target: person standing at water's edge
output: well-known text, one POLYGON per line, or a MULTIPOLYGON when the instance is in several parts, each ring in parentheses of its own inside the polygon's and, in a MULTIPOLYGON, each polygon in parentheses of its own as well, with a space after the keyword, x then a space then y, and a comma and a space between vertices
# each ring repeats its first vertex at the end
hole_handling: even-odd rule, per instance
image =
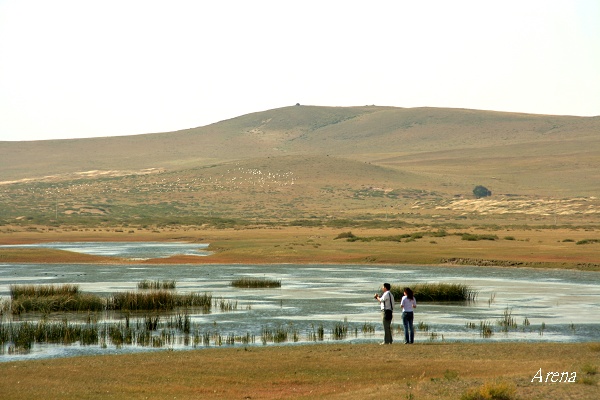
POLYGON ((413 292, 410 288, 406 287, 404 290, 404 295, 401 301, 402 313, 402 319, 404 328, 405 340, 404 344, 410 344, 414 343, 414 329, 413 325, 414 317, 414 308, 416 308, 416 301, 413 292))
POLYGON ((388 283, 384 283, 382 289, 384 293, 380 296, 379 294, 375 294, 374 298, 379 301, 383 316, 384 338, 384 342, 381 344, 392 344, 393 341, 392 337, 391 326, 393 315, 393 310, 394 298, 391 292, 390 293, 391 285, 388 283))

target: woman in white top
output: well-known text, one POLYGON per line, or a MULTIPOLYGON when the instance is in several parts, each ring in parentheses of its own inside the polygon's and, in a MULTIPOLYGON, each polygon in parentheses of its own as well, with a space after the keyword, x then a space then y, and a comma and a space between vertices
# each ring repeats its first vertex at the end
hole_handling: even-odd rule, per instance
POLYGON ((414 343, 414 327, 413 329, 414 313, 413 311, 416 306, 416 301, 413 292, 410 288, 406 287, 404 290, 404 295, 401 301, 402 313, 402 319, 404 327, 405 340, 404 344, 410 344, 414 343))

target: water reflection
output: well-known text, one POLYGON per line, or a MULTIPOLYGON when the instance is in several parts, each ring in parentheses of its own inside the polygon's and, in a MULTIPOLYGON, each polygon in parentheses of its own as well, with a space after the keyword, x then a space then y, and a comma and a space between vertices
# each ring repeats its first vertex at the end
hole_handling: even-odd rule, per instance
MULTIPOLYGON (((190 321, 199 333, 198 346, 203 347, 203 337, 206 333, 219 335, 223 338, 248 335, 255 337, 255 345, 262 345, 261 334, 266 330, 274 332, 281 328, 298 335, 298 343, 315 340, 312 335, 322 326, 325 331, 324 340, 340 340, 331 335, 338 324, 345 323, 351 333, 341 340, 356 342, 382 341, 381 317, 373 295, 384 281, 406 285, 438 282, 467 284, 480 293, 474 302, 445 304, 419 303, 415 316, 415 324, 422 327, 416 334, 417 343, 431 340, 464 341, 549 341, 568 342, 600 340, 600 284, 597 273, 574 271, 463 267, 340 265, 148 265, 141 266, 113 265, 0 264, 0 296, 7 300, 10 285, 35 283, 54 284, 70 283, 79 285, 81 290, 107 297, 116 292, 136 290, 137 283, 143 280, 175 280, 180 293, 211 293, 213 298, 236 302, 237 306, 233 311, 223 311, 216 307, 208 314, 195 310, 188 310, 190 321), (231 280, 242 277, 267 278, 281 281, 281 289, 242 289, 231 287, 231 280), (518 326, 503 332, 497 323, 507 310, 518 326), (494 332, 490 338, 482 337, 478 327, 483 320, 490 322, 494 332), (375 333, 361 331, 365 325, 375 327, 375 333)), ((152 350, 152 346, 125 345, 118 347, 110 344, 103 346, 70 346, 36 345, 27 355, 0 355, 0 360, 131 351, 152 350)), ((170 349, 193 348, 193 336, 187 342, 182 338, 166 343, 170 349)), ((98 315, 113 322, 124 322, 124 314, 98 315)), ((399 313, 394 324, 396 338, 401 338, 399 313)), ((209 346, 219 345, 216 339, 210 339, 209 346)), ((65 315, 49 317, 60 321, 65 315)), ((68 316, 70 322, 77 318, 68 316)), ((286 343, 296 343, 290 338, 286 343)))

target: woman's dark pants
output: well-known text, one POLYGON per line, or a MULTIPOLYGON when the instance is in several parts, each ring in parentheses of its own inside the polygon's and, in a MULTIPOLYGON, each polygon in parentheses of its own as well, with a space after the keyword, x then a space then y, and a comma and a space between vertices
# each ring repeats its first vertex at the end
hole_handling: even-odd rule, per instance
POLYGON ((402 319, 404 327, 405 341, 406 344, 410 343, 414 343, 414 330, 413 326, 414 314, 413 312, 403 312, 402 315, 402 319))

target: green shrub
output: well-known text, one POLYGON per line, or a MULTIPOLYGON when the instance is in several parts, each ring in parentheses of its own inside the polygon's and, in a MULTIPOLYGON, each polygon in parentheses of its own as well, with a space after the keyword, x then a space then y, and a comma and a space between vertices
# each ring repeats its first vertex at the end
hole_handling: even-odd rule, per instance
POLYGON ((482 235, 476 234, 464 233, 460 236, 462 240, 472 241, 487 240, 493 241, 498 239, 498 235, 486 234, 480 234, 482 235))
POLYGON ((476 198, 480 198, 487 197, 492 195, 492 193, 490 190, 485 187, 481 185, 477 185, 473 190, 473 193, 476 198))
POLYGON ((585 239, 583 240, 577 241, 576 244, 579 245, 587 244, 600 243, 600 239, 585 239))
POLYGON ((427 236, 432 237, 444 237, 448 235, 445 230, 441 230, 433 232, 428 231, 426 232, 418 232, 384 236, 380 236, 362 237, 356 236, 350 232, 341 233, 334 239, 346 238, 350 242, 360 241, 363 242, 369 242, 373 241, 378 242, 402 242, 403 238, 407 242, 411 242, 420 239, 427 236))
POLYGON ((344 239, 355 238, 356 236, 349 231, 350 232, 345 232, 341 233, 334 238, 334 240, 339 239, 344 239))

